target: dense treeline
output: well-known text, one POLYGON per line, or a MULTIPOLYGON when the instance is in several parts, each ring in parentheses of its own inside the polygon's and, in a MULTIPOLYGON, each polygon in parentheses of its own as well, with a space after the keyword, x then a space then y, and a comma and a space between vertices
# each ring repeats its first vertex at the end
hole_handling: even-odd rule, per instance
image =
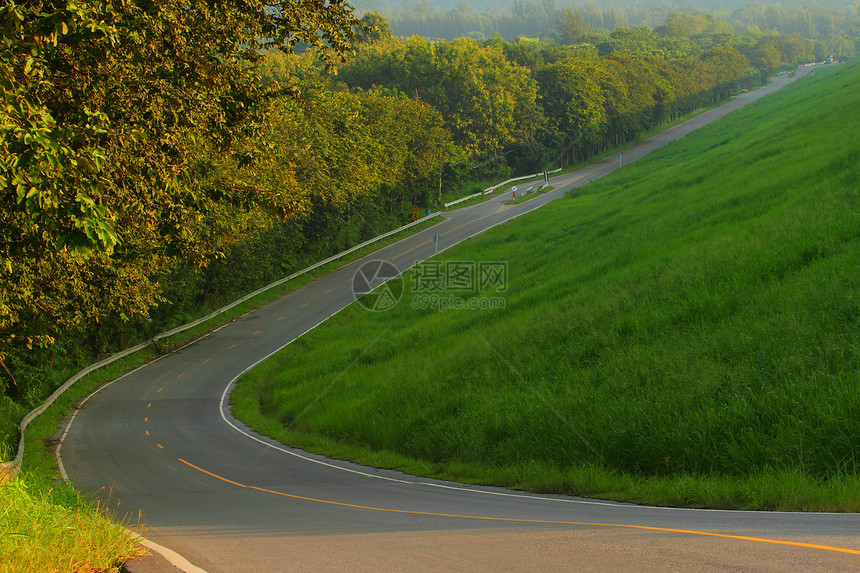
MULTIPOLYGON (((775 33, 799 35, 814 41, 816 59, 822 61, 832 55, 841 58, 855 56, 860 48, 860 4, 856 1, 812 3, 807 5, 759 2, 686 2, 682 5, 666 2, 642 2, 629 6, 621 6, 611 3, 516 0, 502 10, 496 5, 489 7, 480 2, 458 2, 455 6, 431 5, 423 1, 409 7, 401 6, 377 9, 390 20, 393 31, 398 36, 418 35, 433 39, 452 39, 467 36, 482 40, 498 35, 509 40, 524 36, 565 42, 564 31, 557 28, 557 23, 573 10, 574 3, 585 24, 600 34, 607 35, 619 28, 653 28, 664 25, 664 31, 677 32, 665 28, 665 22, 674 12, 692 16, 689 8, 692 4, 699 13, 710 14, 710 21, 716 23, 723 32, 745 34, 756 38, 775 33)), ((697 19, 704 21, 707 17, 700 14, 697 19)), ((691 28, 693 35, 702 33, 691 28)))
POLYGON ((749 87, 757 76, 765 77, 785 64, 794 64, 812 59, 812 43, 798 36, 769 36, 759 39, 732 33, 727 24, 705 16, 674 13, 659 28, 617 28, 612 34, 602 35, 589 26, 580 12, 567 9, 557 23, 558 35, 565 39, 564 43, 522 38, 509 42, 498 37, 481 43, 471 38, 431 41, 417 35, 408 38, 384 37, 360 49, 356 57, 341 68, 338 79, 354 89, 390 88, 430 104, 442 114, 455 142, 476 158, 508 157, 505 163, 515 171, 533 171, 547 167, 547 160, 570 161, 630 140, 642 131, 749 87))
POLYGON ((0 10, 4 42, 0 49, 3 105, 0 109, 2 211, 0 215, 0 441, 13 438, 15 420, 52 390, 52 373, 134 344, 266 282, 407 221, 413 205, 430 208, 474 181, 536 171, 619 144, 666 120, 722 98, 781 66, 810 58, 812 44, 793 36, 752 37, 728 32, 723 23, 708 17, 674 14, 659 28, 618 28, 607 36, 588 24, 579 11, 566 10, 556 24, 559 40, 517 39, 430 41, 419 37, 395 39, 387 21, 372 12, 357 20, 347 5, 284 0, 273 10, 264 2, 200 2, 191 10, 179 0, 8 4, 0 10))
MULTIPOLYGON (((105 2, 6 2, 0 8, 3 41, 0 45, 0 191, 0 433, 7 439, 24 410, 38 402, 50 391, 50 365, 65 368, 144 337, 152 311, 171 298, 177 270, 184 266, 198 272, 228 254, 229 247, 254 236, 273 221, 292 220, 308 210, 303 195, 282 192, 280 184, 240 168, 266 155, 258 136, 272 102, 287 97, 291 91, 275 84, 261 85, 254 68, 264 50, 280 49, 288 52, 301 41, 331 65, 349 55, 357 22, 348 5, 288 0, 277 2, 196 1, 192 9, 183 1, 112 0, 105 2)), ((169 306, 176 315, 181 302, 169 306)))

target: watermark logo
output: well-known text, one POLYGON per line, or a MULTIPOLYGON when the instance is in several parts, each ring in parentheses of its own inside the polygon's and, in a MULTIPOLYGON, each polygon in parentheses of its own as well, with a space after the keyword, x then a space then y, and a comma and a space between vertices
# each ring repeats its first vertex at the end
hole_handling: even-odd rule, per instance
POLYGON ((414 310, 433 310, 441 312, 449 309, 460 310, 495 310, 504 309, 507 301, 502 297, 464 297, 451 294, 446 295, 432 294, 416 294, 412 300, 411 305, 414 310))
POLYGON ((361 265, 354 275, 352 282, 352 290, 356 302, 368 310, 380 312, 393 308, 401 299, 404 289, 404 281, 397 267, 388 261, 374 260, 361 265))
POLYGON ((496 261, 426 261, 412 268, 412 291, 414 295, 411 305, 414 310, 423 310, 430 309, 440 311, 451 309, 462 310, 496 310, 505 308, 505 298, 498 296, 485 296, 491 293, 503 293, 507 291, 508 281, 508 262, 496 261))
POLYGON ((507 262, 497 261, 488 262, 484 261, 426 261, 413 268, 412 273, 413 292, 420 294, 458 293, 475 295, 492 289, 499 294, 507 291, 508 277, 508 267, 507 262))

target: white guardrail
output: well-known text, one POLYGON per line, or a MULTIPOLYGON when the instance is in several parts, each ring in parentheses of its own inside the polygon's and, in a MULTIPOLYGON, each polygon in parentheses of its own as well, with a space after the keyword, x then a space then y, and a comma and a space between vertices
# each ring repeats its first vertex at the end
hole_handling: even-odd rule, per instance
POLYGON ((479 192, 444 204, 444 209, 476 197, 492 193, 499 188, 513 182, 539 177, 545 173, 550 174, 554 174, 559 172, 563 169, 560 168, 552 171, 538 173, 531 175, 522 176, 510 179, 479 192))
POLYGON ((168 338, 200 325, 269 290, 329 263, 339 259, 373 243, 387 238, 409 228, 424 222, 431 218, 441 215, 441 212, 436 212, 413 222, 371 239, 263 287, 223 307, 200 319, 157 335, 150 340, 118 353, 91 365, 78 372, 52 393, 50 397, 41 405, 29 412, 22 420, 19 426, 20 436, 16 457, 10 461, 0 463, 0 482, 4 477, 12 477, 18 474, 23 457, 25 446, 24 434, 26 429, 31 422, 46 410, 75 383, 87 375, 101 368, 146 348, 161 339, 168 338))

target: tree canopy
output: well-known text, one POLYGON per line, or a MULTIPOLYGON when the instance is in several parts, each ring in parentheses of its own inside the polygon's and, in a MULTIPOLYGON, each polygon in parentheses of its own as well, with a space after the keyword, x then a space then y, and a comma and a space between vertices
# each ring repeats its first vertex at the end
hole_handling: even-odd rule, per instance
POLYGON ((0 147, 3 153, 0 168, 0 271, 3 283, 0 298, 0 361, 9 345, 46 345, 63 326, 98 320, 107 311, 127 317, 141 314, 158 301, 151 274, 174 256, 202 265, 221 255, 205 227, 220 203, 267 208, 285 217, 296 209, 293 199, 276 188, 236 183, 210 188, 196 184, 195 167, 204 148, 233 156, 240 164, 254 160, 250 149, 242 142, 259 127, 268 101, 284 88, 261 85, 254 68, 264 50, 292 51, 299 43, 310 48, 332 67, 352 52, 355 26, 362 27, 349 5, 339 0, 218 1, 140 0, 45 1, 37 2, 6 2, 0 9, 3 32, 0 48, 0 147), (57 317, 52 329, 41 328, 42 316, 57 317))

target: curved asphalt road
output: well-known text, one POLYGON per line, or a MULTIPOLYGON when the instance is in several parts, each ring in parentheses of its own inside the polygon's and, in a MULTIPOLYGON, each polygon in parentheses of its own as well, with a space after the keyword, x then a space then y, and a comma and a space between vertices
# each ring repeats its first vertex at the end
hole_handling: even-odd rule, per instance
MULTIPOLYGON (((147 525, 146 537, 175 551, 205 571, 462 570, 860 570, 860 516, 840 514, 799 514, 662 509, 556 496, 531 495, 500 489, 462 486, 334 461, 285 447, 253 434, 231 417, 226 402, 232 379, 354 300, 350 280, 363 261, 376 259, 390 261, 403 270, 434 253, 433 234, 441 234, 444 248, 555 199, 573 187, 605 174, 619 166, 615 157, 552 180, 557 190, 509 208, 498 198, 446 214, 446 221, 331 273, 110 384, 85 401, 69 423, 60 453, 61 465, 75 485, 120 502, 120 511, 147 525)), ((788 82, 784 79, 622 152, 626 163, 788 82)))

